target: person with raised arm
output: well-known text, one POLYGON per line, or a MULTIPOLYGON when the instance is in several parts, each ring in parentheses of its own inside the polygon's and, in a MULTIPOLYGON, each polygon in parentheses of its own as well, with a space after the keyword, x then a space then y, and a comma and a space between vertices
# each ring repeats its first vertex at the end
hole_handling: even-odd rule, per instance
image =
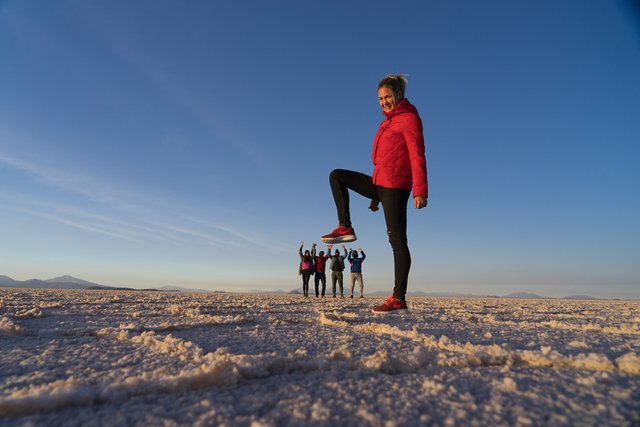
POLYGON ((362 272, 362 264, 365 260, 366 256, 362 249, 358 247, 358 250, 353 250, 349 252, 348 258, 347 258, 351 265, 350 268, 350 277, 351 289, 350 298, 354 298, 354 291, 356 280, 359 284, 360 298, 364 298, 363 289, 364 291, 364 286, 362 272), (361 253, 362 257, 359 257, 358 251, 361 253))
MULTIPOLYGON (((313 243, 311 253, 314 263, 314 277, 315 289, 316 297, 320 297, 319 288, 319 284, 321 281, 322 285, 321 297, 324 298, 326 289, 326 275, 325 271, 326 267, 326 263, 329 257, 324 251, 320 251, 318 255, 316 255, 316 243, 313 243)), ((327 253, 329 253, 329 248, 327 253)))
POLYGON ((304 242, 302 242, 299 251, 300 262, 299 269, 299 273, 302 277, 303 289, 303 293, 305 297, 308 297, 309 287, 309 281, 311 276, 314 272, 313 259, 309 250, 308 249, 303 252, 304 242))
POLYGON ((344 298, 343 287, 343 271, 345 267, 344 261, 347 256, 347 251, 346 247, 342 244, 344 255, 341 255, 339 250, 336 248, 334 255, 331 255, 331 250, 334 245, 328 245, 328 251, 331 260, 330 264, 330 268, 332 272, 332 284, 333 298, 336 298, 336 281, 339 285, 339 287, 341 298, 344 298))

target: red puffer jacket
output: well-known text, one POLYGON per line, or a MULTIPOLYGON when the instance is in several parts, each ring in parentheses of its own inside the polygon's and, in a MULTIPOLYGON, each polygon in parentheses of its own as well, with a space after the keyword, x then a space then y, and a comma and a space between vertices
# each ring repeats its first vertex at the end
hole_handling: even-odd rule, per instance
POLYGON ((413 191, 413 197, 420 196, 428 197, 428 187, 423 129, 422 122, 416 108, 405 98, 389 113, 384 113, 386 120, 381 123, 373 145, 372 159, 374 165, 373 184, 387 188, 399 188, 413 191))

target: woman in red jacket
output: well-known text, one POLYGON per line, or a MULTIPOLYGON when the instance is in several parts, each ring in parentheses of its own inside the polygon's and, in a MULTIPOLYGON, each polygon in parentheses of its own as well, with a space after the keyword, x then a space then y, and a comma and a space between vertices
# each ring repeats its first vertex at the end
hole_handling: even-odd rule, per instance
POLYGON ((357 240, 351 223, 349 207, 349 189, 372 200, 369 207, 374 212, 378 210, 378 204, 382 202, 389 240, 393 250, 395 275, 395 283, 393 293, 383 304, 372 309, 376 313, 384 313, 407 308, 405 298, 411 261, 407 240, 407 207, 410 194, 413 189, 414 208, 421 209, 427 205, 428 189, 425 151, 422 122, 416 109, 404 96, 407 82, 404 75, 388 75, 378 84, 378 101, 386 118, 381 124, 374 140, 372 158, 374 166, 373 177, 361 173, 340 169, 333 170, 330 175, 330 183, 338 214, 339 225, 333 232, 322 237, 322 242, 329 243, 347 242, 357 240))

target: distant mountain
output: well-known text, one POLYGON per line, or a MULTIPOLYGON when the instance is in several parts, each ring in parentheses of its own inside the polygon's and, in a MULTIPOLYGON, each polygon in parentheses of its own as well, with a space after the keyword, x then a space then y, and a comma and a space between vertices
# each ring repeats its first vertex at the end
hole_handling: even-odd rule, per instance
POLYGON ((115 287, 102 285, 80 279, 67 275, 45 280, 33 279, 22 281, 18 281, 6 276, 0 276, 0 287, 5 287, 29 289, 68 289, 91 290, 106 290, 110 289, 117 290, 136 290, 131 288, 115 287))
POLYGON ((12 287, 17 281, 7 276, 1 275, 0 276, 0 287, 12 287))
POLYGON ((45 280, 45 282, 52 284, 60 284, 69 286, 74 285, 80 289, 84 289, 92 287, 96 287, 100 288, 105 286, 94 283, 67 275, 63 276, 45 280))
POLYGON ((507 298, 526 299, 549 299, 548 297, 544 297, 536 294, 524 292, 514 292, 516 293, 511 293, 502 297, 503 298, 507 298))
POLYGON ((31 289, 39 288, 48 289, 86 289, 89 287, 95 286, 100 287, 100 285, 74 278, 70 276, 65 276, 47 280, 33 279, 22 281, 18 281, 6 276, 0 276, 0 287, 26 288, 31 289))
POLYGON ((157 289, 137 289, 126 287, 107 286, 91 282, 68 275, 66 275, 45 280, 33 279, 22 281, 15 280, 7 276, 0 275, 0 287, 23 288, 33 289, 37 288, 42 289, 70 289, 93 290, 116 290, 139 291, 179 292, 190 292, 205 293, 214 292, 218 293, 223 291, 209 291, 200 289, 184 288, 176 286, 164 286, 157 289))

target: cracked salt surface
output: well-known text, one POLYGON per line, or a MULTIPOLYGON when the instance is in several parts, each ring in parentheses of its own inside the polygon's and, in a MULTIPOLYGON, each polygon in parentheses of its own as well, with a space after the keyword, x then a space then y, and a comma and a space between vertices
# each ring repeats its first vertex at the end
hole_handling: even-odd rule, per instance
POLYGON ((640 301, 590 301, 410 298, 409 312, 388 316, 374 315, 369 309, 381 299, 333 300, 284 295, 151 293, 141 292, 30 290, 0 289, 0 426, 43 425, 193 425, 270 426, 293 425, 433 425, 437 426, 502 425, 640 425, 640 301))

